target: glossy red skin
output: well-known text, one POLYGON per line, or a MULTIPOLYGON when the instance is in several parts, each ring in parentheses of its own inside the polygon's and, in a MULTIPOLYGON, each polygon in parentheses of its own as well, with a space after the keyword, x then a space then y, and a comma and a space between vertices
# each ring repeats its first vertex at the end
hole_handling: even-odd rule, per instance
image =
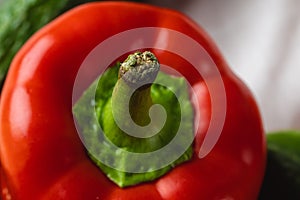
MULTIPOLYGON (((6 176, 1 178, 7 182, 2 182, 3 187, 8 187, 13 199, 119 199, 123 200, 142 199, 194 199, 217 200, 215 199, 256 200, 264 173, 265 161, 265 145, 263 129, 258 109, 250 92, 244 84, 233 75, 214 44, 201 28, 191 20, 179 13, 164 9, 134 3, 104 2, 83 5, 63 15, 42 29, 27 42, 16 56, 11 66, 2 94, 0 111, 0 145, 1 163, 6 176), (179 31, 193 38, 203 46, 213 59, 222 75, 226 91, 227 105, 226 120, 219 140, 211 152, 203 159, 198 159, 197 154, 210 121, 211 111, 210 95, 203 80, 192 72, 192 67, 185 61, 167 52, 161 51, 156 52, 158 59, 182 72, 191 83, 196 92, 197 97, 193 100, 195 111, 201 113, 200 129, 197 133, 194 146, 195 154, 192 160, 175 168, 166 175, 152 182, 142 184, 124 189, 120 188, 106 178, 103 174, 89 159, 75 129, 72 113, 72 92, 74 80, 79 67, 84 58, 95 46, 108 37, 125 30, 145 26, 170 28, 179 31)), ((212 81, 218 77, 209 77, 212 81)))

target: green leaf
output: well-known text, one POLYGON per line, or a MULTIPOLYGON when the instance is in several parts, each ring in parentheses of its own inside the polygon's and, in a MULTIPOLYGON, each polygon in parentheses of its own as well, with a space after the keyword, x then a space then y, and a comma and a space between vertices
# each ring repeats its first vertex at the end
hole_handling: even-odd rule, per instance
POLYGON ((288 200, 300 199, 300 131, 282 131, 284 132, 279 132, 267 134, 267 165, 266 172, 260 195, 260 200, 276 199, 290 199, 288 200))
POLYGON ((7 0, 1 4, 0 9, 0 90, 2 87, 8 70, 10 65, 13 58, 21 47, 35 32, 61 14, 66 11, 80 4, 93 1, 91 0, 7 0))

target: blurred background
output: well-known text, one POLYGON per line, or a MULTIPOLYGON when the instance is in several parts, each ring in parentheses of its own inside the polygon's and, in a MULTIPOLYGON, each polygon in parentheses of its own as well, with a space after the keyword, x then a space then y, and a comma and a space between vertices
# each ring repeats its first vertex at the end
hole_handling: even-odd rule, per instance
MULTIPOLYGON (((250 1, 228 0, 139 0, 146 3, 178 10, 187 15, 203 27, 213 39, 217 45, 230 66, 233 70, 251 89, 257 101, 262 114, 264 125, 267 132, 285 129, 300 129, 300 76, 300 44, 300 0, 254 0, 250 1)), ((8 0, 0 0, 0 7, 3 2, 8 0)))

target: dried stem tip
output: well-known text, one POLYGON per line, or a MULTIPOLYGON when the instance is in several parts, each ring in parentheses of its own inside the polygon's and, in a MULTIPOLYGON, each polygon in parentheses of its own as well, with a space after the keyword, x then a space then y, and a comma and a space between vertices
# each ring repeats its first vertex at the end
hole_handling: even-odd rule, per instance
POLYGON ((159 70, 159 64, 157 59, 154 54, 149 51, 146 51, 142 53, 141 52, 137 52, 133 54, 130 54, 126 60, 121 64, 119 72, 119 78, 122 78, 128 85, 135 86, 141 86, 147 84, 152 84, 155 79, 159 70))

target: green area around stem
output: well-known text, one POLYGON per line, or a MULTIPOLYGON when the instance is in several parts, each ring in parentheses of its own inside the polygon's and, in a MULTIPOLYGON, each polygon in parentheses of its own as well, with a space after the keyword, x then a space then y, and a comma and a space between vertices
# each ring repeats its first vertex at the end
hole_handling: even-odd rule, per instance
POLYGON ((154 136, 143 138, 134 137, 122 131, 116 124, 112 113, 111 100, 114 88, 118 80, 118 73, 120 64, 108 69, 108 70, 87 89, 78 101, 73 108, 73 113, 79 128, 80 135, 91 159, 107 176, 111 180, 121 187, 135 185, 144 182, 155 180, 168 172, 177 165, 189 160, 193 155, 192 144, 194 135, 193 130, 193 109, 189 99, 189 94, 187 84, 184 78, 173 77, 163 73, 159 72, 155 82, 151 87, 151 97, 154 104, 159 104, 163 106, 167 114, 167 119, 162 129, 154 136), (151 156, 151 152, 157 152, 160 151, 159 156, 151 156), (164 160, 170 160, 173 162, 162 164, 164 160), (170 146, 170 144, 174 145, 165 152, 166 146, 170 146), (144 156, 140 160, 138 156, 144 156))

